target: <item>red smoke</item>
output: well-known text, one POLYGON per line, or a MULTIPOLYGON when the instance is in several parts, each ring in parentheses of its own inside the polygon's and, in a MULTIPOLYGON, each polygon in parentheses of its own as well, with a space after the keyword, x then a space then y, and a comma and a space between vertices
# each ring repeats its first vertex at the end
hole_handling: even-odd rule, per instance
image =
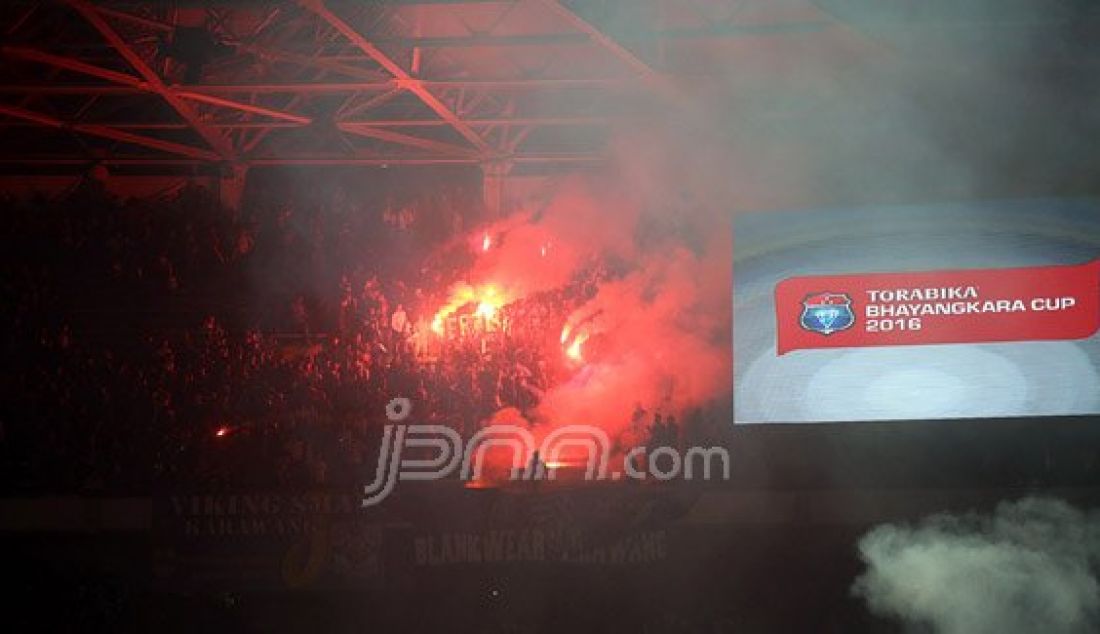
POLYGON ((476 234, 471 240, 481 252, 458 292, 490 286, 509 301, 561 287, 594 262, 614 262, 615 274, 599 285, 594 297, 571 315, 561 328, 561 351, 573 376, 549 389, 534 414, 537 437, 558 425, 597 424, 614 436, 626 428, 636 405, 677 417, 728 392, 730 387, 729 308, 730 235, 726 223, 676 210, 657 208, 634 193, 598 182, 615 183, 617 179, 607 173, 568 182, 545 209, 516 214, 476 234))
POLYGON ((599 314, 579 327, 579 341, 600 339, 600 355, 572 379, 551 389, 538 408, 539 418, 556 425, 573 424, 596 424, 615 434, 626 427, 636 402, 648 409, 681 416, 686 410, 703 404, 729 389, 729 350, 721 333, 728 323, 723 314, 728 310, 711 306, 706 293, 717 291, 718 297, 729 293, 727 289, 707 289, 710 263, 687 250, 675 248, 668 252, 640 259, 640 268, 622 279, 603 284, 594 298, 574 314, 599 314))

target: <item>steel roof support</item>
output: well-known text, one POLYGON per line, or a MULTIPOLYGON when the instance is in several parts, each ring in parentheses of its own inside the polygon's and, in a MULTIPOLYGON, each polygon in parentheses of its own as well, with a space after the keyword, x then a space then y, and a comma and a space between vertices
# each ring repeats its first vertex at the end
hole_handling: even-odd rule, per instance
POLYGON ((404 88, 413 94, 475 147, 479 151, 487 155, 492 153, 492 149, 476 132, 463 122, 459 116, 449 108, 420 81, 413 77, 392 59, 359 33, 345 21, 330 10, 322 0, 301 0, 301 5, 319 16, 388 72, 396 79, 398 87, 404 88))
POLYGON ((207 126, 192 107, 167 87, 157 72, 146 63, 105 20, 87 0, 67 0, 68 4, 85 18, 139 74, 147 83, 149 89, 167 102, 222 159, 231 159, 235 157, 235 152, 229 140, 217 131, 207 126))
POLYGON ((567 21, 575 28, 585 34, 593 41, 617 57, 629 66, 639 75, 648 80, 655 80, 659 76, 649 65, 598 28, 580 16, 557 0, 539 0, 541 4, 552 10, 556 14, 567 21))
MULTIPOLYGON (((72 86, 73 92, 92 95, 119 92, 111 88, 130 87, 136 91, 162 95, 155 86, 140 77, 100 67, 74 59, 23 47, 1 47, 0 52, 9 56, 45 64, 109 81, 119 85, 114 87, 100 86, 72 86)), ((309 124, 312 120, 308 117, 189 90, 182 90, 165 85, 164 90, 179 98, 216 105, 244 112, 302 124, 309 124)), ((60 93, 64 87, 56 86, 20 87, 30 95, 40 91, 60 93)), ((0 91, 6 91, 8 87, 3 87, 0 91)))
POLYGON ((44 114, 6 105, 0 104, 0 114, 36 123, 43 126, 86 134, 141 146, 196 159, 215 161, 219 159, 218 155, 207 150, 186 145, 140 135, 116 129, 106 125, 77 123, 70 124, 44 114))

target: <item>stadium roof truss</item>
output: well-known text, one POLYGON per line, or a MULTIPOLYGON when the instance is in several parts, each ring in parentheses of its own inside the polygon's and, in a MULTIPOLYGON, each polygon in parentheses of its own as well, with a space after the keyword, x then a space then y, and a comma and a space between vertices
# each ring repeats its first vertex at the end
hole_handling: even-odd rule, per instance
POLYGON ((834 20, 807 0, 801 0, 768 17, 764 2, 693 0, 299 0, 295 2, 70 0, 31 2, 16 0, 2 8, 0 92, 1 165, 79 166, 97 163, 157 167, 236 165, 564 164, 600 161, 611 127, 652 107, 671 91, 670 58, 688 59, 699 50, 739 38, 767 38, 837 28, 834 20))
MULTIPOLYGON (((900 39, 882 35, 889 22, 867 8, 869 0, 110 0, 10 0, 0 5, 0 124, 4 137, 0 168, 39 166, 46 170, 91 164, 130 165, 149 171, 193 166, 454 164, 573 165, 602 160, 614 127, 662 108, 663 100, 707 88, 719 68, 721 77, 789 68, 777 58, 787 49, 806 57, 891 52, 900 39)), ((950 9, 951 26, 967 19, 947 0, 928 0, 943 10, 921 10, 928 24, 940 24, 950 9)))

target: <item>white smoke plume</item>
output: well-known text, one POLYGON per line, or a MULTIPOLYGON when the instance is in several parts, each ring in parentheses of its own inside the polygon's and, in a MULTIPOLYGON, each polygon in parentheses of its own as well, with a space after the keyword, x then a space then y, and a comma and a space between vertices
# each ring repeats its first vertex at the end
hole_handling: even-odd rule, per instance
POLYGON ((1100 619, 1100 584, 1097 579, 1097 566, 1100 562, 1100 511, 1083 512, 1061 501, 1041 497, 1001 503, 992 515, 934 515, 913 526, 887 524, 874 529, 860 541, 859 550, 869 569, 853 585, 853 594, 865 599, 870 610, 877 615, 899 619, 913 631, 940 634, 1082 634, 1099 631, 1100 619))

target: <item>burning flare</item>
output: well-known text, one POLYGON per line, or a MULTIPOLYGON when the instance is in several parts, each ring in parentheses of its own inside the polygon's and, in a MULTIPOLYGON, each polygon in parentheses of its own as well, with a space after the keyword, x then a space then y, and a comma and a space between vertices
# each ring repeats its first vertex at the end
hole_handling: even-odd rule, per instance
POLYGON ((592 312, 576 312, 570 316, 563 327, 560 337, 560 342, 567 357, 576 362, 584 362, 583 347, 586 341, 595 333, 602 332, 598 319, 602 313, 602 309, 592 312))
POLYGON ((445 334, 445 323, 446 319, 468 304, 476 304, 475 315, 487 319, 493 319, 501 308, 509 303, 509 299, 498 286, 492 283, 488 283, 475 287, 461 281, 452 288, 449 298, 436 313, 432 321, 431 328, 436 334, 441 335, 445 334))
POLYGON ((583 345, 587 340, 589 336, 588 333, 580 333, 566 349, 567 356, 574 361, 580 362, 583 361, 583 345))
POLYGON ((487 319, 492 319, 495 315, 497 311, 503 304, 503 301, 494 285, 488 285, 483 288, 475 314, 480 317, 487 319))

